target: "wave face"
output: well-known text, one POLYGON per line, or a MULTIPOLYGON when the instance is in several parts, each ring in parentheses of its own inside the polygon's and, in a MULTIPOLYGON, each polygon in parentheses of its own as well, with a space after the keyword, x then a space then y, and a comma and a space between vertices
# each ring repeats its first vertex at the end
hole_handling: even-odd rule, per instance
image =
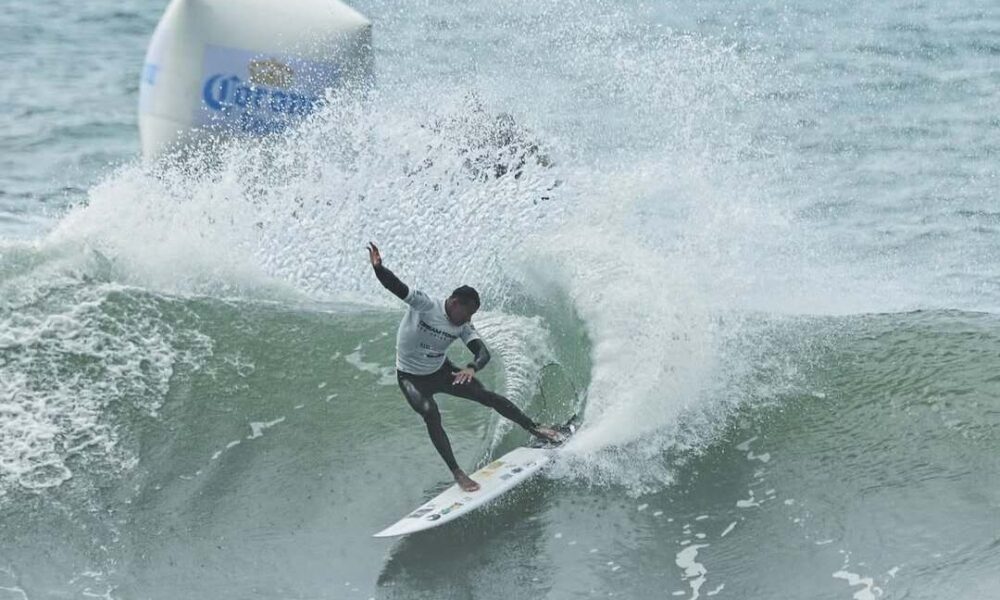
MULTIPOLYGON (((562 2, 447 6, 372 2, 357 6, 377 23, 378 88, 363 97, 336 97, 297 129, 261 141, 206 145, 153 165, 134 159, 134 89, 117 81, 144 44, 157 8, 97 6, 49 13, 32 5, 12 33, 12 65, 29 91, 60 83, 68 94, 17 93, 0 141, 8 150, 0 210, 0 597, 405 598, 726 596, 846 598, 985 597, 997 593, 995 536, 981 524, 996 519, 998 381, 993 362, 1000 344, 995 235, 996 128, 985 110, 998 24, 988 7, 842 6, 733 7, 562 2), (375 282, 364 249, 371 239, 401 279, 439 297, 463 283, 479 288, 485 307, 474 319, 496 358, 482 379, 540 420, 554 422, 580 412, 583 425, 548 476, 460 523, 387 546, 368 536, 440 489, 448 480, 420 422, 396 389, 392 355, 401 305, 375 282), (87 66, 84 86, 57 67, 38 76, 27 56, 65 53, 71 45, 87 66), (54 19, 68 32, 65 40, 39 41, 31 29, 54 19)), ((474 403, 438 397, 457 458, 469 470, 523 442, 526 435, 474 403)))

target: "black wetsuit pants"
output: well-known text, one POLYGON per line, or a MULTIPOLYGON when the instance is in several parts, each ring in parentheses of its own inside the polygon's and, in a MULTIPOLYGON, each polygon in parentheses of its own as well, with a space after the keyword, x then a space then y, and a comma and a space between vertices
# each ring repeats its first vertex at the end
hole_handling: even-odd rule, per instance
POLYGON ((433 444, 450 469, 454 471, 459 468, 452 452, 450 443, 441 423, 441 415, 433 396, 438 392, 472 400, 494 409, 503 416, 528 430, 535 428, 536 424, 508 399, 485 388, 481 382, 474 378, 465 384, 454 384, 454 373, 461 370, 447 359, 443 366, 435 372, 427 375, 415 375, 397 370, 397 381, 404 395, 412 408, 422 416, 433 444))

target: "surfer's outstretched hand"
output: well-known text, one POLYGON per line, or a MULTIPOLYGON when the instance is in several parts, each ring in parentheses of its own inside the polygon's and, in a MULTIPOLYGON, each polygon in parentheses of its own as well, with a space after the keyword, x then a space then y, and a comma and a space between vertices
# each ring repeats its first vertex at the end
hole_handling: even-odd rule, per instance
POLYGON ((461 370, 456 372, 451 372, 454 376, 453 385, 458 384, 464 384, 470 382, 474 378, 475 370, 467 367, 467 368, 461 370))
POLYGON ((369 252, 369 256, 371 263, 373 267, 378 267, 382 265, 382 259, 379 251, 377 247, 373 242, 369 242, 369 244, 367 248, 369 252))

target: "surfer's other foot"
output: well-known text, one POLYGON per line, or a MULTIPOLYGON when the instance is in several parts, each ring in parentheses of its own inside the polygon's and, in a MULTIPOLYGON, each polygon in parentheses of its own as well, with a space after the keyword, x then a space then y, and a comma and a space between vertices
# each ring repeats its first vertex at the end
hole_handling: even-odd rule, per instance
POLYGON ((480 489, 480 485, 469 477, 464 471, 458 470, 453 472, 456 483, 460 486, 463 491, 470 492, 476 491, 480 489))
POLYGON ((562 435, 557 431, 549 427, 539 426, 530 431, 532 434, 539 438, 549 442, 558 443, 562 441, 562 435))

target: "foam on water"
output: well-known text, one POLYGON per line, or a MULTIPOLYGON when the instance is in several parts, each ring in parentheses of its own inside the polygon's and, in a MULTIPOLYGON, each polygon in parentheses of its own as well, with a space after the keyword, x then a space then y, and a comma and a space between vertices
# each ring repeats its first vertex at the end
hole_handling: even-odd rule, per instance
POLYGON ((154 416, 169 387, 170 378, 180 364, 195 365, 212 347, 207 338, 177 323, 167 323, 163 315, 169 302, 131 291, 118 284, 93 282, 88 274, 98 270, 84 257, 51 255, 39 270, 24 264, 24 272, 0 282, 0 332, 0 348, 4 355, 0 380, 0 495, 13 489, 39 490, 59 485, 73 476, 72 463, 84 464, 88 461, 118 469, 134 463, 135 455, 118 445, 120 435, 109 412, 154 416))
POLYGON ((381 305, 392 302, 369 273, 364 246, 371 239, 380 245, 386 264, 409 283, 439 295, 464 282, 479 287, 487 302, 481 319, 506 359, 508 392, 525 397, 551 355, 542 342, 546 325, 533 318, 487 311, 503 308, 525 290, 544 301, 553 294, 569 297, 590 339, 592 372, 573 375, 588 381, 586 424, 571 446, 581 474, 594 480, 624 483, 633 488, 671 481, 670 468, 658 459, 666 448, 696 448, 711 439, 725 412, 742 398, 712 394, 729 375, 720 372, 719 358, 726 340, 738 334, 738 319, 722 329, 716 314, 744 306, 743 296, 761 281, 750 266, 775 254, 753 246, 754 238, 788 227, 787 214, 767 198, 768 173, 755 158, 774 143, 754 138, 747 116, 768 66, 732 47, 691 36, 595 21, 559 42, 576 50, 562 67, 571 81, 588 71, 608 74, 572 100, 580 110, 617 103, 608 139, 646 140, 627 156, 608 154, 596 164, 567 139, 563 123, 551 122, 554 134, 518 122, 540 123, 565 100, 540 94, 531 112, 510 116, 494 98, 498 90, 416 84, 369 95, 365 100, 336 99, 296 131, 257 144, 236 143, 172 162, 126 165, 90 191, 88 202, 71 210, 44 242, 47 247, 92 249, 115 280, 169 293, 352 301, 381 305))
POLYGON ((521 166, 520 144, 528 144, 497 115, 481 108, 475 99, 440 91, 439 111, 432 113, 377 95, 364 102, 336 101, 295 132, 258 144, 232 144, 225 148, 207 147, 180 161, 128 165, 91 190, 87 204, 73 209, 49 237, 49 243, 88 244, 104 253, 127 281, 171 292, 257 295, 270 290, 304 294, 313 299, 344 298, 373 302, 381 299, 368 270, 365 246, 370 239, 379 244, 387 263, 408 280, 439 292, 461 279, 492 292, 502 285, 500 266, 512 247, 560 213, 560 206, 547 199, 555 174, 531 156, 521 166), (494 177, 488 173, 498 165, 518 171, 520 176, 494 177), (513 135, 513 142, 495 139, 513 135), (191 167, 206 162, 211 168, 191 167))
MULTIPOLYGON (((114 280, 168 293, 352 301, 382 306, 393 302, 371 277, 364 246, 371 239, 380 245, 387 265, 409 283, 438 296, 464 282, 478 287, 486 300, 483 321, 491 321, 507 365, 508 392, 527 397, 548 354, 537 342, 550 325, 505 310, 526 293, 542 303, 568 297, 590 340, 591 372, 571 375, 588 382, 585 426, 570 446, 575 474, 597 482, 623 483, 634 491, 671 481, 671 467, 660 458, 666 449, 696 449, 712 441, 730 408, 748 399, 735 385, 754 361, 755 335, 734 312, 758 308, 793 312, 811 299, 829 296, 789 277, 814 251, 796 228, 792 209, 774 197, 771 185, 785 173, 781 142, 761 133, 760 121, 777 116, 761 100, 778 72, 771 63, 742 48, 696 36, 595 18, 558 27, 554 34, 565 57, 552 84, 525 104, 506 92, 510 81, 475 78, 475 85, 392 80, 362 100, 339 97, 295 131, 264 141, 193 150, 185 159, 125 166, 90 191, 87 203, 73 208, 42 244, 48 247, 92 249, 114 280), (604 129, 563 121, 565 114, 588 115, 607 125, 604 129), (536 330, 520 341, 505 340, 503 331, 536 330), (569 96, 558 89, 587 81, 569 96)), ((498 54, 498 65, 520 58, 512 49, 498 54)))

